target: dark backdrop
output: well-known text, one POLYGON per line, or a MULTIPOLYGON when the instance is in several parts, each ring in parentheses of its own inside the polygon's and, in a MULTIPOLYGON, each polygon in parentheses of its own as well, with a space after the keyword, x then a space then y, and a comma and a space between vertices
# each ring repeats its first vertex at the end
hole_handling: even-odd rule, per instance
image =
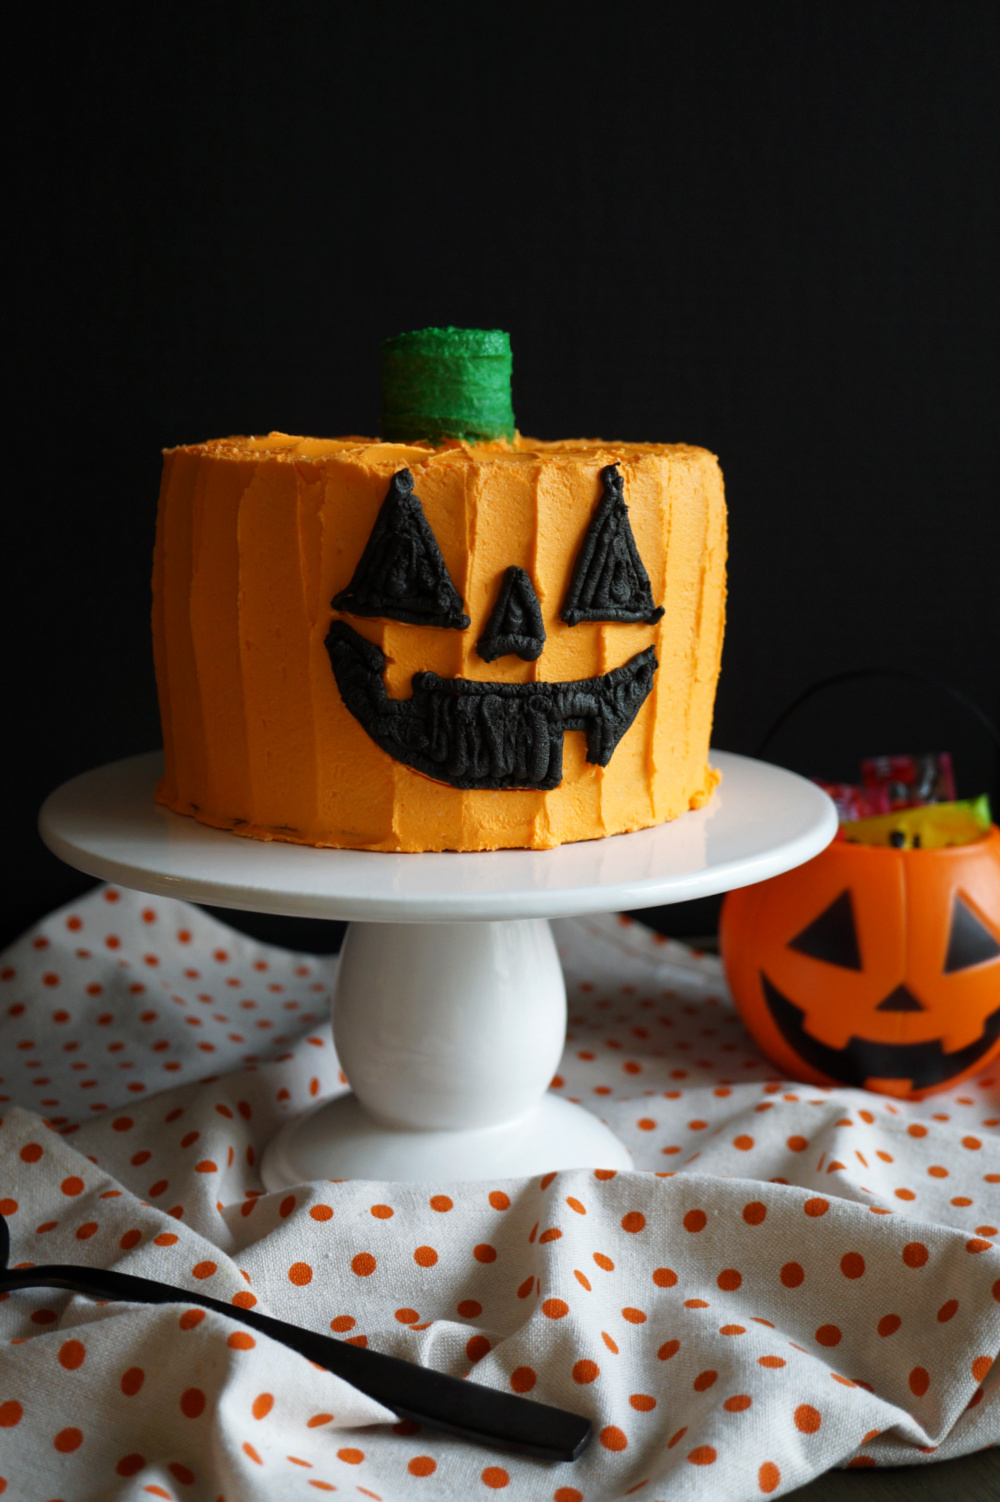
MULTIPOLYGON (((6 290, 12 354, 4 485, 5 938, 90 883, 46 854, 33 830, 37 806, 55 784, 88 766, 155 746, 159 736, 148 627, 149 577, 161 446, 271 428, 326 435, 377 430, 379 339, 433 322, 509 328, 515 354, 515 410, 526 433, 692 441, 721 455, 731 511, 731 612, 714 738, 719 746, 749 752, 779 709, 810 680, 857 664, 890 663, 943 676, 998 712, 997 144, 997 5, 967 0, 836 3, 659 3, 651 6, 401 6, 25 7, 6 33, 12 123, 5 171, 14 265, 6 290)), ((819 701, 774 748, 774 757, 811 773, 848 777, 862 753, 951 746, 966 795, 996 786, 996 760, 984 735, 932 690, 859 685, 819 701)), ((705 928, 705 913, 667 915, 678 931, 705 928)))

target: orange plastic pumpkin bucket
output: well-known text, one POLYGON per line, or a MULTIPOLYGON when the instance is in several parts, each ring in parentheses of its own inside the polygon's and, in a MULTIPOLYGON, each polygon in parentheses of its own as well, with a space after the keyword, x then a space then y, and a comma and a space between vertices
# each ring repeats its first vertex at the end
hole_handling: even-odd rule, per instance
POLYGON ((934 850, 902 850, 836 841, 804 867, 728 895, 722 908, 720 943, 730 987, 744 1022, 761 1049, 789 1076, 820 1084, 846 1084, 913 1099, 949 1087, 982 1069, 1000 1050, 1000 830, 994 825, 986 836, 970 844, 934 850))
MULTIPOLYGON (((1000 1052, 1000 830, 994 825, 983 837, 968 844, 932 849, 901 849, 837 840, 806 865, 766 882, 727 894, 720 917, 720 946, 730 987, 744 1022, 760 1048, 788 1075, 818 1084, 844 1084, 911 1099, 951 1087, 980 1070, 1000 1052)), ((836 685, 867 678, 894 678, 945 692, 973 717, 1000 748, 1000 733, 977 705, 946 683, 909 670, 866 668, 840 673, 809 686, 776 720, 757 749, 761 756, 784 724, 811 698, 836 685)))

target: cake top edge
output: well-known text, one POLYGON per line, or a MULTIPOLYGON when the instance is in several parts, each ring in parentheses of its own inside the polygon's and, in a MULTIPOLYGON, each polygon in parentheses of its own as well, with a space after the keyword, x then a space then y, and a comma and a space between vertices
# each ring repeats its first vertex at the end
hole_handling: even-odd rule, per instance
POLYGON ((448 464, 465 457, 478 461, 520 464, 539 457, 634 462, 646 457, 684 458, 705 455, 714 460, 716 456, 709 450, 692 445, 583 438, 547 441, 516 434, 512 442, 501 440, 479 443, 455 440, 437 448, 426 442, 396 442, 356 435, 334 438, 314 438, 274 431, 266 435, 238 435, 191 444, 183 444, 164 449, 164 454, 187 454, 222 460, 262 459, 279 463, 370 462, 395 468, 448 464))

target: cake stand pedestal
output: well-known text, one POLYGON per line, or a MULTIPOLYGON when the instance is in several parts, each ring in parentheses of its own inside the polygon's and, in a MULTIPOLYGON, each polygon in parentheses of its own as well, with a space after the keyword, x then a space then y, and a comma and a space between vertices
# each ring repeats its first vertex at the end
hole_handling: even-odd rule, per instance
POLYGON ((245 840, 174 814, 153 801, 162 766, 159 754, 134 757, 76 777, 50 796, 39 815, 41 836, 57 856, 87 873, 131 888, 218 906, 296 916, 349 920, 332 1001, 335 1046, 352 1092, 320 1103, 283 1127, 266 1151, 261 1174, 269 1190, 323 1177, 420 1181, 513 1176, 571 1167, 630 1168, 629 1152, 594 1114, 546 1092, 565 1045, 566 991, 547 919, 666 904, 719 893, 781 874, 820 853, 837 831, 834 804, 812 783, 772 765, 725 753, 714 753, 723 781, 707 808, 653 829, 536 852, 389 854, 245 840))

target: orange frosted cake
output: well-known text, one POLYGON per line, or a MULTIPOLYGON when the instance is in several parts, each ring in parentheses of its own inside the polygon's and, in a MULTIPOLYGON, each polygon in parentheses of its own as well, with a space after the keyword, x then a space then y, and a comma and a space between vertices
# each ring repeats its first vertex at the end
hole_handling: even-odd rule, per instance
MULTIPOLYGON (((387 851, 541 848, 647 827, 705 804, 717 779, 707 757, 724 622, 726 521, 721 473, 713 455, 684 445, 536 441, 471 420, 440 433, 425 415, 403 420, 429 436, 394 441, 386 439, 231 438, 166 452, 154 563, 153 635, 166 764, 157 798, 173 810, 250 837, 387 851)), ((427 334, 473 337, 473 331, 433 330, 427 334)))

